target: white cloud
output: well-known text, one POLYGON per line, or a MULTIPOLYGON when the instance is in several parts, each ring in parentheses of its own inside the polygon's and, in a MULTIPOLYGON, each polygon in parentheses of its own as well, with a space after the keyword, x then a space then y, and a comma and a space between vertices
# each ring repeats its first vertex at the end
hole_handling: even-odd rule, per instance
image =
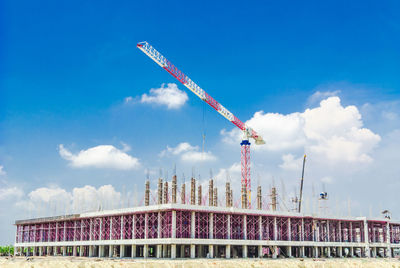
POLYGON ((340 90, 328 91, 321 91, 317 90, 316 92, 309 97, 307 103, 310 105, 318 103, 323 100, 329 98, 329 97, 338 96, 341 91, 340 90))
POLYGON ((206 152, 203 152, 199 151, 199 147, 190 145, 188 142, 183 142, 174 147, 169 147, 169 146, 159 154, 160 157, 164 157, 173 155, 174 156, 180 156, 181 160, 187 162, 201 162, 212 161, 216 160, 216 158, 210 151, 206 152))
POLYGON ((120 204, 121 200, 121 194, 114 189, 112 185, 103 185, 97 189, 92 186, 87 185, 80 188, 74 188, 72 191, 72 206, 75 210, 79 210, 80 206, 84 206, 90 210, 96 210, 100 207, 103 209, 110 209, 120 204))
POLYGON ((6 187, 8 188, 4 188, 0 189, 0 200, 5 200, 15 198, 19 198, 23 196, 23 191, 20 189, 16 187, 6 187))
POLYGON ((6 175, 6 171, 5 173, 4 168, 1 164, 0 166, 0 176, 2 176, 6 175))
POLYGON ((135 99, 131 96, 129 96, 124 99, 124 103, 128 104, 129 103, 133 102, 134 100, 135 99))
POLYGON ((43 202, 47 203, 56 201, 57 202, 69 202, 71 199, 71 194, 67 192, 67 191, 63 189, 58 187, 50 188, 45 187, 41 187, 29 193, 28 196, 30 200, 31 201, 35 203, 38 202, 43 202))
MULTIPOLYGON (((321 101, 319 107, 311 109, 307 109, 302 113, 292 113, 287 115, 272 113, 256 112, 252 118, 246 122, 250 126, 263 136, 267 144, 259 146, 253 146, 253 149, 259 151, 271 151, 284 152, 298 150, 313 154, 313 157, 322 157, 334 162, 370 162, 372 159, 370 155, 381 139, 380 136, 368 129, 363 127, 363 123, 361 119, 361 115, 355 106, 342 107, 339 97, 330 97, 321 101)), ((235 137, 235 143, 239 141, 242 135, 239 130, 234 129, 226 137, 235 137)), ((285 159, 282 165, 285 166, 285 159)), ((224 140, 227 141, 225 136, 224 140)))
MULTIPOLYGON (((163 83, 160 88, 150 89, 150 93, 141 95, 140 103, 151 104, 162 105, 167 106, 168 109, 179 109, 185 104, 188 99, 186 92, 179 90, 177 85, 174 83, 168 83, 166 87, 163 83)), ((132 97, 128 101, 132 101, 132 97)), ((127 101, 129 97, 124 100, 127 101)))
POLYGON ((333 180, 331 177, 327 176, 325 178, 324 176, 321 180, 322 183, 331 184, 332 184, 333 180))
POLYGON ((136 169, 140 166, 139 159, 138 159, 127 154, 125 151, 130 149, 125 145, 123 150, 120 150, 111 145, 101 145, 90 148, 86 150, 81 150, 79 153, 75 154, 72 153, 68 150, 61 144, 59 146, 59 153, 61 157, 70 162, 70 166, 77 168, 90 167, 115 169, 124 170, 136 169))
MULTIPOLYGON (((47 213, 54 216, 54 213, 77 213, 102 209, 111 209, 119 207, 121 204, 121 194, 114 189, 112 185, 104 185, 96 189, 94 186, 87 185, 83 187, 73 188, 71 192, 57 186, 49 187, 44 187, 38 188, 30 192, 27 199, 20 200, 17 204, 18 207, 32 211, 39 210, 40 213, 47 213)), ((22 193, 18 196, 21 197, 22 193)))
POLYGON ((283 163, 278 166, 281 168, 287 170, 292 170, 296 171, 301 170, 303 157, 301 157, 297 159, 294 158, 296 157, 292 154, 284 154, 282 157, 282 159, 283 163))
POLYGON ((182 160, 188 162, 201 162, 212 161, 216 160, 216 157, 210 152, 209 152, 189 151, 187 152, 182 154, 181 157, 182 160))

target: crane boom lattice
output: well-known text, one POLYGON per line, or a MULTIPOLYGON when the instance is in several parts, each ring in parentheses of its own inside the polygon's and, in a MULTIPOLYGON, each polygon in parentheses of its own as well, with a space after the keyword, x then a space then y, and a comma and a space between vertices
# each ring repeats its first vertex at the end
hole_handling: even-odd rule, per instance
POLYGON ((213 98, 192 80, 174 65, 159 52, 147 42, 140 42, 136 46, 149 57, 179 81, 202 100, 208 104, 237 127, 242 130, 244 134, 244 138, 241 144, 242 148, 241 151, 242 181, 242 185, 246 186, 248 201, 249 199, 249 205, 251 200, 250 190, 251 186, 250 181, 250 144, 248 140, 249 138, 253 138, 256 144, 263 144, 265 143, 261 136, 255 131, 240 120, 227 109, 213 98))

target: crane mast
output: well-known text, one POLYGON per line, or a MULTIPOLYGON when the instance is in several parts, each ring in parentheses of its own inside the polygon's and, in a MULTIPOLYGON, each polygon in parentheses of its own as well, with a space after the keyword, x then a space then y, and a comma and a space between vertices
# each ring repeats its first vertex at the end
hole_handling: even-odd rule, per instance
POLYGON ((137 44, 138 48, 155 62, 179 81, 202 100, 208 104, 224 117, 231 122, 241 130, 243 131, 243 139, 241 143, 241 178, 242 186, 244 185, 246 190, 248 202, 246 202, 247 206, 251 206, 251 192, 250 163, 250 144, 249 139, 252 138, 258 146, 265 143, 262 137, 235 116, 227 109, 213 98, 192 80, 175 66, 159 52, 147 42, 141 42, 137 44))

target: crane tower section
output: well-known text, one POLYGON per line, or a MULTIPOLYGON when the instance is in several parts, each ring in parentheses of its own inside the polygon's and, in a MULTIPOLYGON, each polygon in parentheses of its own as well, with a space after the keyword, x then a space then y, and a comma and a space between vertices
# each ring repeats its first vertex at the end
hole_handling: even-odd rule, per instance
POLYGON ((191 91, 217 111, 219 113, 243 131, 243 140, 241 143, 241 165, 242 185, 245 185, 248 201, 249 199, 248 205, 250 205, 251 199, 250 191, 251 187, 250 180, 250 146, 249 139, 252 137, 257 145, 265 143, 262 137, 235 116, 227 109, 213 98, 192 80, 155 49, 147 42, 141 42, 136 45, 139 49, 179 81, 191 91))

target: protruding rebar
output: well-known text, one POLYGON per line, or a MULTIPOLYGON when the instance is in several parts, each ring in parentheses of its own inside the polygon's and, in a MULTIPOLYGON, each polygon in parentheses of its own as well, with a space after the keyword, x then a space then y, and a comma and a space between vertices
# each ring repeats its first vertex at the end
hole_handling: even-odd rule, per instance
POLYGON ((209 206, 213 206, 213 179, 210 179, 209 184, 209 206))
POLYGON ((231 188, 230 193, 230 207, 233 207, 233 191, 231 188))
POLYGON ((261 187, 260 184, 257 188, 257 209, 261 210, 262 208, 262 194, 261 187))
POLYGON ((193 178, 191 178, 191 187, 190 202, 191 205, 195 205, 195 190, 196 180, 193 178))
POLYGON ((213 206, 217 207, 218 205, 218 193, 217 188, 214 188, 213 193, 213 206))
POLYGON ((145 206, 149 206, 150 192, 150 182, 148 179, 145 184, 145 206))
POLYGON ((277 205, 277 199, 276 188, 274 187, 272 187, 271 192, 271 205, 272 211, 276 211, 277 205))
POLYGON ((228 182, 226 182, 226 198, 225 196, 226 200, 226 207, 230 207, 231 206, 230 203, 230 194, 231 192, 230 187, 230 183, 228 182))
POLYGON ((200 184, 198 187, 198 204, 199 206, 202 205, 202 187, 200 184))
POLYGON ((172 194, 171 192, 172 199, 172 203, 174 203, 175 205, 176 201, 177 187, 177 177, 175 174, 172 178, 172 194))
POLYGON ((164 182, 164 190, 163 188, 164 192, 164 198, 163 203, 166 204, 168 203, 168 189, 169 191, 168 186, 168 182, 166 182, 168 181, 164 182))
POLYGON ((156 203, 161 204, 162 204, 163 198, 162 200, 163 188, 163 182, 162 178, 159 178, 158 183, 158 192, 157 194, 158 198, 158 202, 156 203))
POLYGON ((181 189, 181 204, 185 204, 186 202, 185 186, 185 183, 183 183, 181 189))

